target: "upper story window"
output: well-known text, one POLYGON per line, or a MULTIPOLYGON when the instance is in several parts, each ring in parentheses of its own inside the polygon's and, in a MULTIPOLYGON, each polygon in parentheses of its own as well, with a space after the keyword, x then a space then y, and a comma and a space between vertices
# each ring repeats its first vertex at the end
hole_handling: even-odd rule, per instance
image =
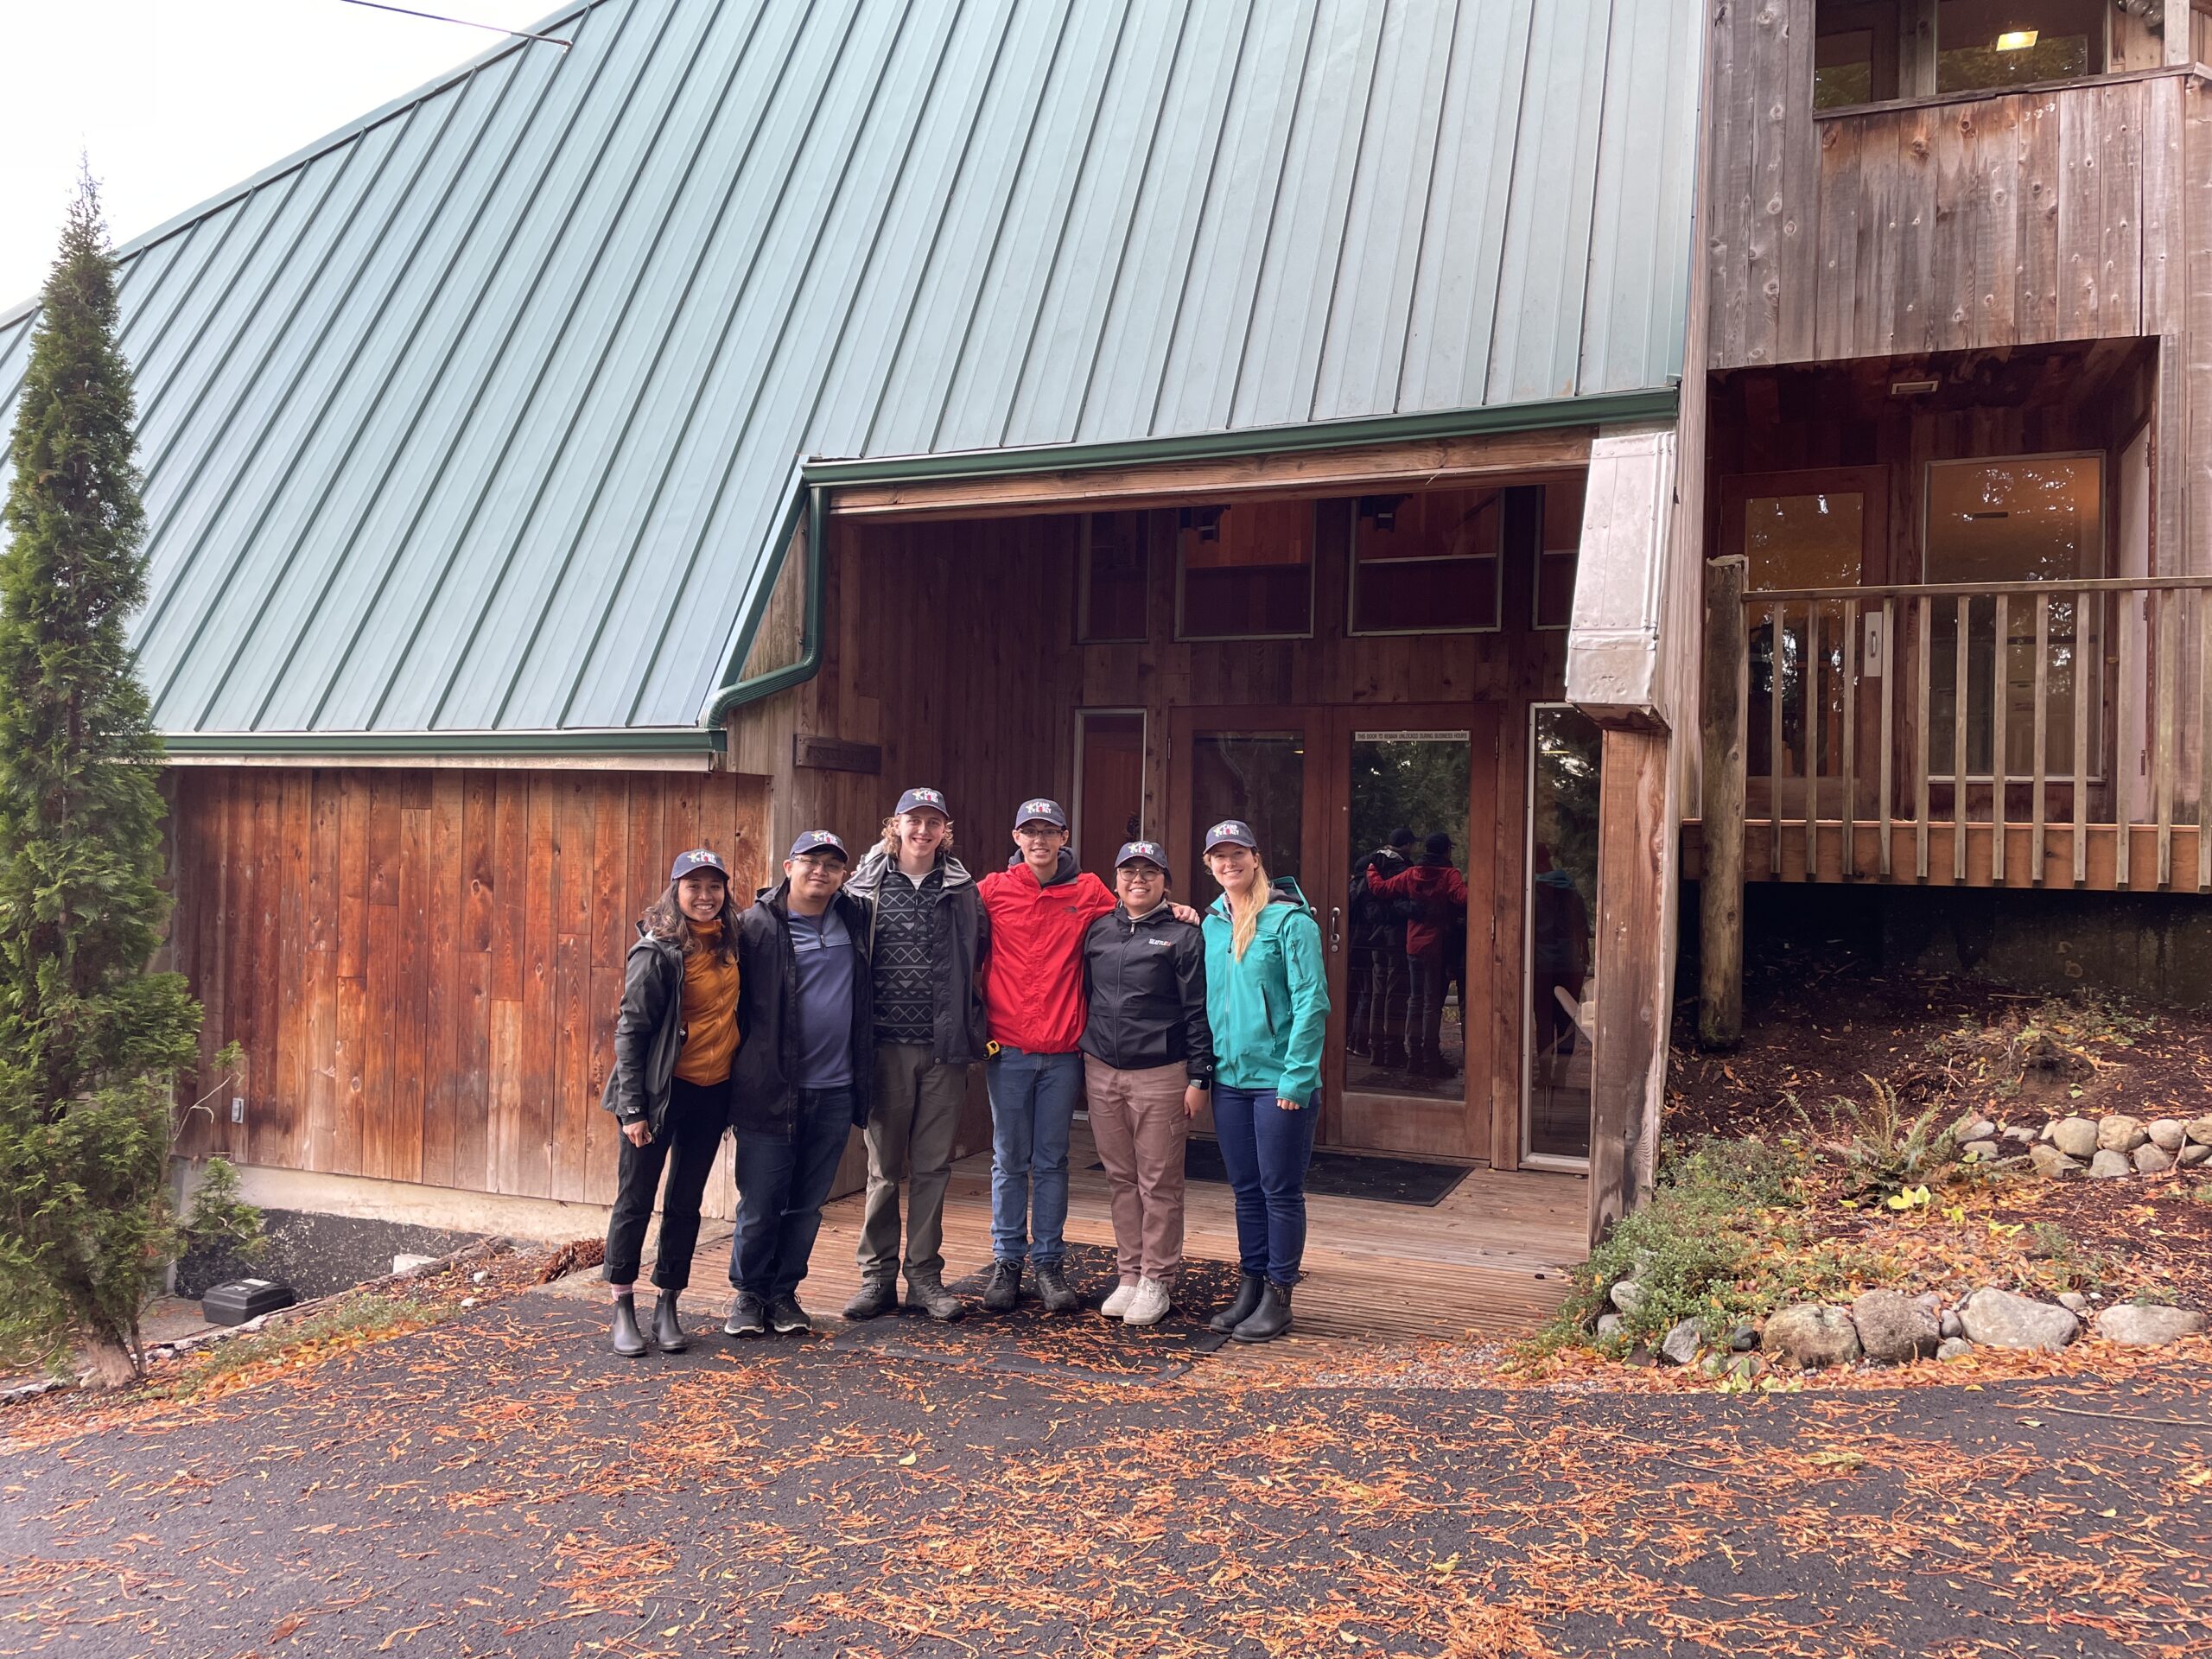
POLYGON ((2103 74, 2114 62, 2113 26, 2139 26, 2105 0, 1936 0, 1932 41, 1915 24, 1926 8, 1907 0, 1818 0, 1815 15, 1815 107, 1831 110, 1913 97, 1960 94, 2103 74))
POLYGON ((1489 631, 1501 625, 1505 493, 1496 487, 1361 496, 1356 505, 1351 564, 1351 631, 1354 634, 1489 631))
POLYGON ((1315 508, 1312 500, 1246 501, 1229 505, 1186 507, 1179 511, 1177 534, 1179 588, 1178 638, 1185 640, 1310 636, 1312 632, 1315 508))

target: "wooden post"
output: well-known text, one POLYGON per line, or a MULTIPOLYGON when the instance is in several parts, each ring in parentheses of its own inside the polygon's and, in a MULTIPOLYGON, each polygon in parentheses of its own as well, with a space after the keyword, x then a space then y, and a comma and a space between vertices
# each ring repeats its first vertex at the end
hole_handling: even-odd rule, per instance
POLYGON ((1588 1203, 1589 1238, 1593 1246, 1650 1192, 1667 1045, 1670 996, 1665 927, 1668 868, 1666 810, 1669 737, 1663 728, 1606 728, 1603 734, 1599 843, 1596 1019, 1588 1203))
POLYGON ((1702 752, 1700 1041, 1707 1048, 1732 1048, 1742 1034, 1744 931, 1744 854, 1746 767, 1744 733, 1748 690, 1748 640, 1743 606, 1749 561, 1741 555, 1710 560, 1706 566, 1704 667, 1700 715, 1702 752))

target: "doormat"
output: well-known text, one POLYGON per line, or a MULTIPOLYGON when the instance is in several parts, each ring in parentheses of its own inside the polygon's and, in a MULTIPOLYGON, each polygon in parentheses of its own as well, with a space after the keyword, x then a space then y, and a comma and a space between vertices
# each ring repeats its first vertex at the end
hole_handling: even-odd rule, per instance
POLYGON ((1169 1316, 1154 1326, 1132 1327, 1103 1318, 1096 1310, 1117 1283, 1116 1251, 1103 1246, 1068 1245, 1064 1270, 1083 1303, 1067 1314, 1047 1313, 1037 1299, 1033 1275, 1025 1274, 1021 1301, 1012 1313, 991 1313, 981 1305, 988 1268, 950 1283, 970 1305, 965 1319, 944 1325, 906 1309, 863 1323, 841 1323, 834 1327, 836 1344, 899 1358, 974 1365, 984 1369, 1036 1375, 1067 1374, 1108 1381, 1148 1383, 1181 1374, 1230 1340, 1204 1322, 1235 1298, 1241 1277, 1236 1263, 1186 1259, 1169 1316))
MULTIPOLYGON (((1390 1157, 1369 1156, 1318 1151, 1312 1155, 1305 1185, 1308 1194, 1341 1197, 1433 1208, 1452 1192, 1470 1172, 1463 1166, 1390 1157)), ((1185 1180, 1227 1184, 1228 1178, 1217 1141, 1194 1137, 1185 1142, 1185 1180)), ((1103 1169, 1102 1163, 1092 1163, 1091 1170, 1103 1169)))

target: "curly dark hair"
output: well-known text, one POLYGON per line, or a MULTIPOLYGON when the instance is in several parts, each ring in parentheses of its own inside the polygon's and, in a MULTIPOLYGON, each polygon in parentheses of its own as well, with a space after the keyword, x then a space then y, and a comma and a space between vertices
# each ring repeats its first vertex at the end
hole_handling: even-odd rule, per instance
MULTIPOLYGON (((645 911, 642 920, 648 932, 663 941, 678 944, 687 957, 702 945, 678 901, 677 883, 671 882, 659 898, 645 911)), ((721 934, 712 948, 724 962, 736 960, 739 913, 734 885, 725 877, 723 902, 718 913, 721 934)))

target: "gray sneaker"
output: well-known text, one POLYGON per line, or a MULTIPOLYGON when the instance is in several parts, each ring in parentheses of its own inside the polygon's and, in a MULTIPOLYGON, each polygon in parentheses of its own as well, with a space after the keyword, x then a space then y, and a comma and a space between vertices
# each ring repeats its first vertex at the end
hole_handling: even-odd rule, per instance
POLYGON ((811 1320, 792 1294, 786 1293, 775 1298, 768 1311, 767 1319, 771 1328, 779 1335, 804 1334, 812 1332, 811 1320))
POLYGON ((1067 1282, 1061 1262, 1056 1262, 1034 1263, 1034 1274, 1039 1296, 1047 1312, 1064 1313, 1078 1306, 1079 1298, 1067 1282))
POLYGON ((729 1314, 723 1328, 725 1334, 732 1338, 757 1337, 764 1334, 766 1328, 766 1310, 761 1298, 749 1292, 741 1290, 734 1296, 729 1314))
POLYGON ((967 1310, 966 1304, 935 1278, 909 1281, 906 1306, 925 1313, 933 1319, 943 1322, 961 1320, 967 1310))
POLYGON ((869 1320, 893 1311, 898 1306, 895 1282, 893 1279, 871 1277, 863 1281, 858 1291, 849 1301, 842 1312, 846 1320, 869 1320))
POLYGON ((1002 1313, 1013 1310, 1019 1302, 1024 1265, 1020 1261, 1000 1258, 995 1261, 983 1293, 983 1305, 989 1312, 1002 1313))

